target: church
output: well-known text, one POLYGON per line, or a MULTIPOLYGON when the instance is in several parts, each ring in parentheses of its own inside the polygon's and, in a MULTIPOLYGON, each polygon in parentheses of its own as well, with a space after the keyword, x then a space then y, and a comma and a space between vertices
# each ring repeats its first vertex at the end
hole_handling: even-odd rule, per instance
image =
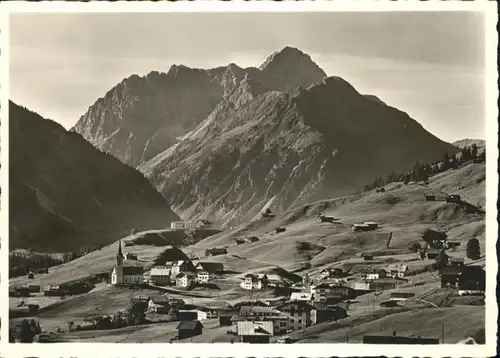
POLYGON ((124 263, 124 257, 122 251, 121 242, 120 240, 116 260, 116 264, 113 269, 111 276, 111 284, 114 285, 127 284, 140 283, 144 283, 144 270, 142 266, 132 265, 124 263))

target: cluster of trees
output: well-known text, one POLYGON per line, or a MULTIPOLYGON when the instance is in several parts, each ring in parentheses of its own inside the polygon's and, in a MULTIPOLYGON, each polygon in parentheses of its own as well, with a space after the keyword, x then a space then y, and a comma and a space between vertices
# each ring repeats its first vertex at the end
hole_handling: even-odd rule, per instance
POLYGON ((84 322, 89 324, 84 328, 79 325, 75 326, 74 321, 68 321, 67 325, 68 327, 68 331, 81 330, 83 329, 88 330, 96 330, 115 329, 135 325, 139 325, 147 322, 146 319, 147 302, 144 301, 130 302, 125 311, 119 311, 112 316, 108 315, 89 317, 84 318, 84 322))
POLYGON ((27 320, 29 319, 24 319, 21 321, 16 323, 14 329, 9 329, 9 342, 13 343, 17 342, 24 343, 32 343, 36 335, 42 332, 39 322, 38 322, 33 319, 27 320))
POLYGON ((72 261, 93 251, 102 249, 103 245, 96 247, 83 247, 76 251, 60 253, 34 253, 32 252, 28 253, 12 252, 9 256, 9 277, 16 277, 25 275, 30 272, 39 273, 48 273, 48 268, 72 261))
POLYGON ((48 254, 26 254, 14 252, 10 254, 9 261, 9 277, 15 277, 25 275, 32 271, 37 272, 46 271, 50 267, 62 264, 64 262, 62 258, 56 255, 48 254))
POLYGON ((467 242, 466 251, 466 255, 469 259, 474 260, 475 260, 479 259, 481 255, 480 244, 478 239, 476 238, 472 238, 467 242))
POLYGON ((407 172, 398 174, 394 172, 389 173, 386 177, 377 177, 371 183, 364 185, 364 190, 367 191, 384 186, 393 182, 404 182, 406 185, 411 182, 427 182, 431 176, 445 171, 449 169, 454 169, 466 162, 473 160, 478 160, 481 162, 485 162, 485 149, 480 154, 476 144, 473 144, 469 147, 465 147, 461 150, 460 155, 450 155, 445 152, 441 161, 430 164, 422 164, 417 160, 412 169, 407 172))

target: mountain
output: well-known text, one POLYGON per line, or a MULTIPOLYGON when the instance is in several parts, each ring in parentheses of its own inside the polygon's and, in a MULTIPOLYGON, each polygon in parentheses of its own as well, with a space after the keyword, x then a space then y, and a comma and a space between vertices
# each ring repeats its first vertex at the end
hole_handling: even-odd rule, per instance
POLYGON ((145 76, 133 75, 123 80, 95 102, 79 120, 72 130, 80 134, 99 149, 112 154, 123 162, 135 166, 142 164, 176 143, 179 138, 194 128, 210 114, 223 99, 230 95, 245 76, 251 76, 254 85, 263 91, 268 90, 288 91, 298 86, 307 86, 324 78, 326 74, 314 63, 308 55, 293 47, 287 47, 271 55, 260 68, 241 68, 234 64, 207 70, 190 68, 180 65, 173 65, 167 73, 152 72, 145 76))
POLYGON ((78 134, 67 131, 60 125, 9 101, 10 135, 10 248, 28 248, 40 251, 53 251, 70 250, 85 246, 108 244, 129 233, 132 228, 166 227, 170 221, 178 219, 177 215, 172 212, 168 204, 143 176, 140 172, 122 163, 111 155, 100 152, 78 134))
POLYGON ((477 139, 461 139, 463 140, 459 140, 452 143, 455 146, 459 148, 469 147, 473 145, 475 143, 478 148, 478 149, 482 150, 485 148, 486 144, 485 140, 477 139))
POLYGON ((371 96, 362 95, 341 77, 328 77, 306 88, 300 87, 292 90, 270 89, 270 82, 263 83, 262 79, 247 73, 234 89, 195 130, 188 133, 176 144, 137 168, 147 174, 176 212, 183 217, 208 217, 230 224, 243 219, 252 219, 265 206, 280 210, 308 202, 344 195, 358 190, 378 176, 384 176, 392 171, 401 172, 409 170, 417 160, 426 164, 440 159, 445 152, 454 153, 459 149, 435 137, 405 113, 389 106, 371 96))

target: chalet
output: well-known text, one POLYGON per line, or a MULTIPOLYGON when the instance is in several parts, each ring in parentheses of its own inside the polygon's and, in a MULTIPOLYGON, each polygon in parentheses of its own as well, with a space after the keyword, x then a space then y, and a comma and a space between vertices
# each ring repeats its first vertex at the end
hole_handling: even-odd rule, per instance
POLYGON ((365 262, 366 261, 370 261, 374 260, 374 255, 369 253, 363 253, 362 256, 365 262))
POLYGON ((293 301, 303 301, 308 302, 312 301, 314 297, 313 293, 301 292, 292 292, 291 295, 290 300, 293 301))
POLYGON ((326 268, 328 269, 324 269, 320 272, 321 278, 321 279, 340 278, 344 277, 345 276, 343 270, 340 268, 326 268))
POLYGON ((448 203, 461 203, 461 196, 456 194, 454 194, 446 196, 445 201, 448 203))
POLYGON ((270 306, 268 302, 264 302, 260 300, 256 300, 254 301, 241 301, 235 304, 233 308, 239 311, 242 307, 268 307, 270 306))
POLYGON ((175 276, 176 284, 176 286, 184 288, 190 288, 195 282, 195 277, 193 273, 189 272, 182 272, 175 276))
POLYGON ((350 298, 354 292, 352 288, 346 286, 332 285, 325 283, 319 285, 312 288, 312 292, 316 301, 326 301, 330 298, 335 298, 335 300, 342 300, 350 298))
POLYGON ((190 221, 173 221, 175 222, 171 222, 171 229, 172 229, 181 230, 179 229, 186 230, 191 230, 196 228, 196 224, 194 222, 190 221))
POLYGON ((287 328, 289 317, 286 313, 281 312, 274 307, 264 306, 241 306, 241 307, 237 315, 234 315, 230 320, 236 324, 241 321, 271 321, 273 325, 273 332, 278 335, 284 334, 287 332, 287 328))
POLYGON ((368 282, 355 282, 352 287, 356 291, 370 291, 370 283, 368 282))
POLYGON ((178 312, 179 310, 184 308, 185 304, 184 300, 177 298, 169 298, 169 303, 171 312, 178 312))
POLYGON ((352 226, 351 227, 353 232, 357 232, 368 231, 372 230, 369 225, 363 224, 352 224, 352 226))
POLYGON ((394 263, 396 264, 391 264, 387 267, 385 271, 387 271, 387 277, 394 278, 403 278, 407 275, 409 270, 408 265, 404 264, 394 263))
POLYGON ((460 268, 463 268, 465 264, 464 263, 464 258, 461 258, 451 257, 449 260, 450 265, 453 266, 460 268))
POLYGON ((176 277, 179 273, 184 272, 189 272, 193 273, 196 271, 194 265, 191 260, 187 259, 188 260, 180 260, 172 262, 171 269, 170 268, 171 276, 172 277, 176 277))
POLYGON ((59 287, 61 286, 52 284, 47 286, 44 289, 44 295, 47 296, 64 296, 65 294, 64 290, 59 287))
POLYGON ((414 344, 418 345, 419 344, 423 344, 436 345, 440 343, 440 339, 432 339, 417 337, 409 337, 397 336, 395 331, 392 336, 376 335, 364 335, 361 343, 368 344, 414 344))
POLYGON ((199 228, 204 228, 209 227, 213 224, 208 220, 204 219, 200 219, 196 221, 196 227, 199 228))
POLYGON ((388 275, 387 274, 386 270, 382 269, 365 268, 361 270, 361 278, 367 280, 376 280, 384 278, 388 275))
POLYGON ((321 303, 314 303, 315 310, 314 308, 313 314, 312 321, 313 319, 313 324, 317 324, 325 322, 334 321, 348 317, 347 310, 339 306, 332 305, 328 305, 321 303))
POLYGON ((227 249, 223 248, 212 248, 206 250, 205 253, 206 256, 215 256, 227 254, 227 249))
POLYGON ((259 241, 259 238, 255 236, 252 236, 248 238, 248 241, 251 242, 255 242, 259 241))
POLYGON ((313 321, 313 312, 315 309, 315 307, 308 303, 303 301, 291 301, 280 305, 276 308, 280 311, 288 315, 287 326, 287 332, 292 331, 301 330, 306 328, 312 325, 313 321))
POLYGON ((171 269, 166 266, 153 266, 149 274, 149 280, 153 285, 157 285, 161 286, 168 285, 171 283, 171 269))
POLYGON ((378 228, 378 224, 372 221, 368 221, 370 222, 363 222, 363 224, 368 226, 370 230, 374 230, 378 228))
POLYGON ((137 260, 138 258, 137 259, 137 254, 128 252, 124 254, 124 259, 127 260, 137 260))
POLYGON ((224 271, 224 266, 222 263, 212 262, 200 262, 195 266, 195 270, 200 271, 205 271, 212 274, 216 274, 223 273, 224 271))
POLYGON ((199 270, 201 271, 197 271, 197 282, 200 283, 207 283, 212 280, 215 276, 215 275, 208 272, 209 271, 199 270))
POLYGON ((179 340, 189 338, 196 336, 203 334, 202 333, 203 326, 200 321, 195 320, 193 321, 181 321, 177 327, 178 333, 178 338, 179 340))
POLYGON ((240 287, 246 290, 261 290, 264 286, 262 280, 257 276, 253 274, 247 274, 242 280, 241 284, 240 282, 240 287))
POLYGON ((270 336, 273 336, 273 322, 267 321, 237 321, 237 335, 239 336, 242 343, 269 343, 270 336))
POLYGON ((200 312, 203 312, 199 317, 203 317, 203 313, 205 314, 206 319, 210 319, 217 318, 218 316, 218 310, 213 308, 207 307, 199 307, 196 309, 200 312))
POLYGON ((286 230, 286 228, 284 227, 279 227, 275 229, 275 232, 278 233, 285 232, 286 230))
POLYGON ((168 314, 170 311, 170 306, 168 297, 163 296, 159 296, 159 297, 150 298, 148 302, 148 309, 149 311, 161 314, 168 314))

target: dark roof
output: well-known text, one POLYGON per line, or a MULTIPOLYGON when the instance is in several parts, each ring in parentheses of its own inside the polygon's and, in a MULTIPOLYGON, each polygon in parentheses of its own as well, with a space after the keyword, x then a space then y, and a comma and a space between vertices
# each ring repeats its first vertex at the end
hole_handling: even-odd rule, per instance
POLYGON ((287 302, 278 306, 277 307, 278 310, 282 310, 289 306, 301 306, 302 308, 309 309, 314 309, 315 307, 305 301, 290 301, 288 302, 287 302))
POLYGON ((196 320, 192 321, 181 321, 176 328, 178 330, 193 330, 199 326, 201 326, 203 329, 203 326, 200 321, 196 320))
POLYGON ((152 303, 164 305, 169 304, 170 300, 168 297, 162 296, 158 296, 160 297, 153 297, 150 299, 154 302, 152 303))
POLYGON ((209 249, 206 249, 207 253, 227 253, 227 250, 224 248, 213 248, 209 249))
POLYGON ((445 266, 440 270, 440 274, 443 276, 452 276, 450 275, 458 276, 462 274, 462 270, 456 267, 452 266, 445 266))
POLYGON ((144 272, 144 268, 141 266, 124 266, 123 269, 123 275, 142 275, 144 272))
POLYGON ((223 271, 224 267, 222 263, 214 262, 199 262, 197 265, 201 266, 206 271, 211 273, 219 271, 223 271))

